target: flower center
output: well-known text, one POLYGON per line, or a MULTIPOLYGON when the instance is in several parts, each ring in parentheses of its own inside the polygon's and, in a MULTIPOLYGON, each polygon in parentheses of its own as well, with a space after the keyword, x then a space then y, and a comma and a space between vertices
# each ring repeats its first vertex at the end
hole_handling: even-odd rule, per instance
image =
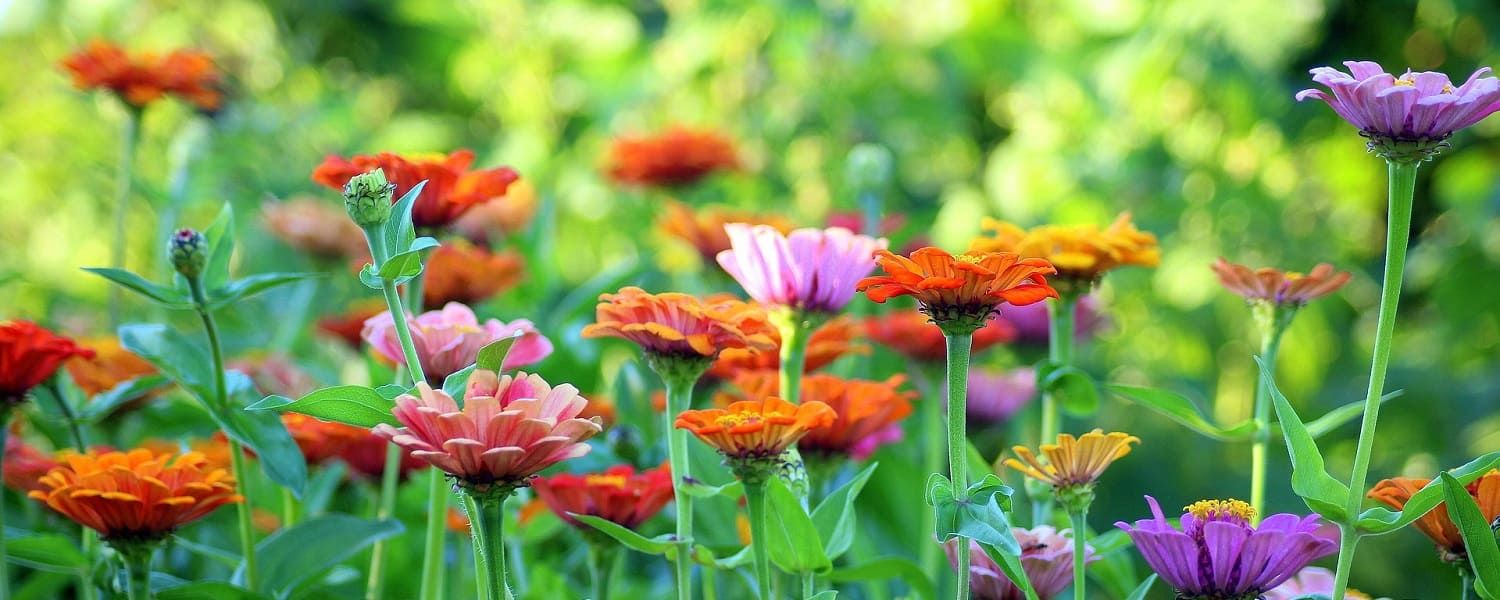
POLYGON ((954 257, 956 261, 971 264, 979 264, 984 257, 980 255, 970 254, 965 253, 954 257))
POLYGON ((1205 522, 1212 521, 1227 521, 1245 525, 1255 517, 1256 511, 1250 504, 1236 499, 1220 500, 1214 499, 1212 500, 1201 500, 1185 507, 1184 511, 1205 522))
POLYGON ((1410 87, 1415 85, 1415 81, 1403 77, 1401 78, 1397 78, 1393 83, 1393 85, 1400 86, 1406 86, 1410 87))
POLYGON ((625 487, 626 481, 625 477, 618 475, 587 475, 585 478, 585 484, 592 487, 610 487, 621 488, 625 487))
POLYGON ((720 416, 715 419, 715 423, 720 426, 727 428, 731 428, 746 424, 754 424, 762 421, 762 415, 757 413, 749 412, 740 412, 736 413, 731 413, 720 416))

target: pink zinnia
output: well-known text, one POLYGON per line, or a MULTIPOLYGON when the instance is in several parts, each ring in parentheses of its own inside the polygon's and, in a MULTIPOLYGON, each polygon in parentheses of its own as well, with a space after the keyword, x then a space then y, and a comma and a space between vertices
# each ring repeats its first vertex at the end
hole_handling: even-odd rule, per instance
MULTIPOLYGON (((1332 597, 1335 581, 1335 573, 1326 568, 1309 566, 1303 569, 1289 580, 1264 595, 1264 600, 1293 600, 1310 597, 1332 597)), ((1344 600, 1369 600, 1369 595, 1353 590, 1347 590, 1344 600)))
MULTIPOLYGON (((534 364, 552 353, 553 345, 528 320, 520 319, 507 323, 492 318, 481 324, 471 309, 463 304, 450 302, 440 310, 430 311, 408 319, 412 340, 427 381, 434 386, 440 385, 446 377, 473 364, 480 349, 492 342, 522 334, 507 356, 501 369, 510 369, 534 364)), ((366 321, 361 335, 380 356, 400 364, 404 362, 402 349, 390 311, 385 311, 366 321)))
POLYGON ((449 395, 420 382, 417 387, 420 396, 404 395, 398 398, 392 413, 404 427, 398 429, 386 424, 377 425, 373 432, 410 452, 411 456, 433 465, 468 485, 520 486, 537 473, 558 462, 587 454, 591 448, 583 442, 603 430, 599 420, 578 418, 588 403, 572 385, 549 386, 540 376, 521 373, 501 376, 495 371, 475 370, 467 385, 462 409, 449 395))
POLYGON ((725 226, 732 248, 717 255, 718 263, 736 279, 753 299, 765 305, 829 314, 840 312, 855 294, 855 284, 873 269, 875 251, 886 247, 887 241, 853 233, 847 229, 836 227, 825 229, 798 229, 785 236, 771 226, 734 223, 725 226))
POLYGON ((1320 67, 1310 70, 1314 81, 1329 88, 1327 92, 1317 89, 1306 89, 1295 94, 1298 101, 1313 98, 1324 101, 1342 118, 1355 126, 1365 135, 1401 141, 1439 141, 1456 131, 1472 125, 1500 109, 1500 80, 1489 76, 1488 66, 1475 72, 1461 85, 1455 89, 1447 75, 1435 72, 1407 72, 1399 77, 1386 72, 1378 63, 1367 61, 1347 61, 1348 74, 1330 67, 1320 67))
MULTIPOLYGON (((1013 528, 1013 533, 1022 550, 1021 562, 1028 579, 1041 600, 1049 600, 1057 596, 1072 583, 1074 542, 1071 535, 1064 535, 1052 527, 1043 525, 1033 529, 1013 528)), ((1025 595, 982 550, 977 542, 970 541, 972 561, 968 578, 973 600, 1024 600, 1025 595)), ((943 546, 952 563, 959 539, 950 540, 943 546)), ((1086 562, 1098 561, 1092 547, 1085 546, 1086 562)))

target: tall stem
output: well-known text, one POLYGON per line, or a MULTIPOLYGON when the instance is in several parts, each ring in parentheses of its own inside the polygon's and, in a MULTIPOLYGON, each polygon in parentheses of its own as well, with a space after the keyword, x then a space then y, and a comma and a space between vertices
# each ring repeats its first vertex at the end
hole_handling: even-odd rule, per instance
MULTIPOLYGON (((134 157, 140 134, 141 110, 127 104, 125 121, 122 133, 122 143, 116 179, 116 194, 113 216, 114 235, 111 248, 111 267, 124 270, 127 245, 127 221, 132 184, 134 157)), ((108 294, 108 314, 111 330, 119 325, 121 314, 122 290, 119 286, 110 286, 108 294)))
POLYGON ((1340 542, 1335 573, 1334 591, 1337 593, 1329 598, 1345 598, 1350 570, 1353 562, 1355 547, 1359 539, 1354 527, 1340 523, 1340 542))
POLYGON ((475 527, 471 528, 475 552, 484 555, 484 572, 476 575, 484 581, 485 598, 489 600, 503 600, 511 597, 506 578, 505 544, 503 534, 505 498, 510 494, 487 497, 473 497, 473 506, 478 509, 470 516, 475 527))
POLYGON ((150 547, 136 548, 123 552, 121 555, 126 567, 128 580, 127 587, 127 599, 132 600, 148 600, 152 597, 150 582, 151 566, 153 551, 150 547))
POLYGON ((1461 585, 1461 600, 1470 600, 1473 577, 1466 569, 1460 569, 1461 585))
MULTIPOLYGON (((231 437, 228 442, 233 474, 244 500, 236 504, 237 521, 241 553, 245 568, 245 588, 256 589, 258 578, 252 517, 251 495, 248 490, 249 480, 242 446, 231 437)), ((201 281, 198 277, 188 277, 189 287, 195 310, 199 316, 208 339, 214 379, 214 410, 229 410, 229 403, 222 345, 214 317, 208 305, 201 281)))
MULTIPOLYGON (((1410 231, 1414 190, 1418 163, 1388 161, 1388 221, 1385 265, 1370 376, 1350 483, 1350 492, 1346 508, 1347 519, 1357 519, 1364 494, 1380 407, 1391 350, 1410 231)), ((1345 527, 1340 550, 1341 561, 1335 579, 1334 598, 1341 598, 1345 595, 1349 567, 1343 559, 1346 552, 1351 564, 1357 535, 1353 528, 1345 527)))
POLYGON ((1071 514, 1073 534, 1073 587, 1075 600, 1086 600, 1086 587, 1087 525, 1086 517, 1087 507, 1086 507, 1071 514))
POLYGON ((774 319, 781 338, 781 344, 779 356, 779 392, 784 400, 796 404, 800 402, 800 384, 805 366, 805 357, 809 340, 809 332, 811 328, 801 312, 790 309, 782 309, 774 319))
MULTIPOLYGON (((60 411, 69 426, 75 450, 81 454, 87 453, 87 443, 79 422, 71 407, 65 398, 55 376, 51 381, 52 395, 60 411)), ((99 595, 92 579, 92 568, 79 573, 79 596, 81 600, 94 600, 99 595)), ((92 564, 98 548, 98 536, 94 530, 84 527, 81 532, 82 551, 92 564)), ((0 435, 0 447, 4 446, 4 438, 0 435)), ((0 554, 0 562, 5 559, 0 554)), ((4 573, 0 571, 0 577, 4 577, 4 573)))
MULTIPOLYGON (((394 513, 397 487, 399 479, 402 450, 395 444, 388 441, 381 479, 378 506, 376 516, 379 521, 391 518, 394 513)), ((383 597, 384 587, 384 579, 383 575, 386 545, 383 539, 375 543, 372 549, 371 562, 365 596, 366 600, 378 600, 383 597)))
MULTIPOLYGON (((1253 525, 1258 525, 1265 512, 1266 473, 1270 435, 1270 402, 1269 389, 1264 383, 1264 378, 1256 377, 1253 418, 1257 426, 1252 443, 1252 465, 1250 501, 1254 510, 1251 521, 1253 525)), ((1256 306, 1257 311, 1271 311, 1263 320, 1260 356, 1267 368, 1274 370, 1280 343, 1292 309, 1279 309, 1274 305, 1256 306)))
POLYGON ((423 549, 424 555, 422 564, 420 597, 424 600, 437 600, 442 598, 443 577, 442 568, 444 561, 443 542, 448 504, 449 487, 443 472, 438 468, 429 469, 427 518, 423 549))
MULTIPOLYGON (((1072 365, 1074 353, 1074 321, 1077 296, 1070 292, 1047 304, 1049 320, 1049 350, 1048 359, 1054 369, 1072 365)), ((1053 443, 1061 431, 1060 414, 1056 396, 1045 391, 1042 396, 1040 437, 1039 444, 1053 443)), ((1028 494, 1033 498, 1033 525, 1038 526, 1051 523, 1054 499, 1050 489, 1028 482, 1028 494)))
POLYGON ((683 483, 691 478, 689 461, 687 432, 673 427, 676 415, 690 408, 692 391, 697 380, 707 366, 707 362, 701 361, 690 364, 687 360, 668 357, 651 358, 651 363, 665 383, 667 396, 667 410, 663 413, 664 429, 667 433, 670 468, 673 477, 674 499, 676 510, 676 537, 678 545, 675 566, 678 600, 691 600, 691 555, 693 539, 692 497, 684 492, 683 483))
MULTIPOLYGON (((945 435, 944 410, 945 404, 936 397, 929 396, 920 404, 923 453, 922 459, 925 473, 939 473, 943 467, 945 435)), ((920 550, 919 559, 924 572, 929 573, 937 573, 941 568, 941 546, 933 542, 936 517, 934 511, 926 510, 923 514, 923 530, 919 545, 920 550)), ((924 369, 920 374, 924 377, 928 376, 929 372, 924 369)))
POLYGON ((766 528, 766 483, 762 482, 745 482, 745 496, 751 531, 751 543, 754 567, 758 584, 757 589, 758 597, 762 600, 771 599, 771 575, 766 528))
MULTIPOLYGON (((968 500, 968 489, 966 422, 966 408, 967 386, 972 334, 947 334, 946 339, 948 401, 947 405, 948 445, 949 468, 955 496, 961 502, 968 500)), ((958 600, 966 600, 969 596, 968 576, 970 569, 970 545, 960 543, 956 550, 956 596, 958 600)))
POLYGON ((593 596, 591 600, 608 600, 609 592, 609 583, 612 577, 616 560, 616 552, 610 541, 596 540, 588 540, 587 557, 590 574, 591 587, 593 596))

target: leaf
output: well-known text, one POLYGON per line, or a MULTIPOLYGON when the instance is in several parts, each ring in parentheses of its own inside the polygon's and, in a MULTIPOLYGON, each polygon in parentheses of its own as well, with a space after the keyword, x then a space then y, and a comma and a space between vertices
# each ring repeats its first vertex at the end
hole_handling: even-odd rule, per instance
POLYGON ((414 390, 400 385, 392 384, 385 384, 375 388, 375 390, 381 397, 393 402, 400 396, 404 394, 411 394, 414 390))
MULTIPOLYGON (((258 592, 279 596, 286 596, 299 585, 357 554, 373 543, 401 533, 405 528, 397 520, 371 521, 346 515, 332 514, 308 520, 290 528, 278 530, 257 544, 255 551, 258 573, 258 592)), ((244 563, 235 572, 233 582, 244 582, 244 563)))
MULTIPOLYGON (((733 570, 752 563, 753 557, 752 547, 747 546, 742 548, 734 554, 722 559, 717 558, 711 550, 701 545, 695 545, 692 559, 702 565, 722 570, 733 570)), ((668 549, 666 555, 669 560, 675 561, 675 547, 668 549)))
POLYGON ((1073 415, 1086 416, 1091 415, 1098 410, 1100 402, 1097 387, 1092 377, 1082 370, 1074 366, 1060 366, 1049 361, 1045 361, 1037 368, 1038 390, 1050 394, 1058 400, 1063 410, 1073 415))
POLYGON ((217 425, 233 440, 251 449, 259 458, 258 463, 270 479, 300 497, 306 482, 307 473, 305 459, 277 413, 266 411, 250 412, 242 408, 243 403, 240 399, 254 392, 254 387, 248 376, 236 371, 228 371, 226 375, 229 398, 234 399, 221 409, 210 408, 208 412, 217 425))
POLYGON ((501 371, 509 352, 517 341, 523 336, 524 332, 519 331, 510 337, 494 341, 482 347, 477 353, 475 364, 477 368, 492 371, 501 371))
POLYGON ((62 535, 48 534, 39 534, 12 529, 5 531, 6 561, 36 569, 64 573, 77 573, 89 569, 89 561, 70 538, 62 535))
MULTIPOLYGON (((1409 498, 1401 511, 1393 511, 1383 507, 1373 507, 1361 513, 1357 526, 1361 532, 1370 535, 1379 535, 1398 530, 1422 517, 1443 502, 1442 480, 1433 480, 1409 498)), ((1448 472, 1455 479, 1466 486, 1491 470, 1500 467, 1500 452, 1491 452, 1448 472)))
POLYGON ((827 574, 828 580, 835 583, 861 581, 887 581, 894 577, 899 578, 907 583, 915 597, 922 600, 933 600, 937 597, 936 589, 928 575, 912 560, 900 557, 880 557, 858 565, 836 569, 827 574))
POLYGON ((105 278, 113 283, 142 295, 159 304, 170 308, 181 309, 192 308, 191 299, 185 294, 175 289, 150 282, 134 273, 120 269, 88 267, 83 270, 105 278))
POLYGON ((173 587, 154 592, 155 600, 259 600, 267 597, 263 595, 225 582, 218 582, 206 581, 173 587))
POLYGON ((737 480, 718 486, 712 486, 700 481, 685 478, 683 482, 679 484, 682 491, 687 494, 696 498, 724 497, 731 500, 736 500, 744 495, 743 484, 737 480))
MULTIPOLYGON (((771 477, 766 486, 766 512, 767 548, 772 562, 783 571, 790 573, 826 573, 832 566, 819 535, 818 529, 795 495, 779 477, 771 477)), ((760 539, 751 543, 763 543, 760 539)))
POLYGON ((327 421, 331 421, 368 429, 382 423, 400 426, 392 413, 395 403, 372 388, 354 385, 343 385, 319 389, 294 401, 282 396, 272 395, 246 407, 247 411, 295 412, 327 421))
POLYGON ((1040 600, 1029 580, 1018 555, 1007 553, 992 545, 980 542, 980 546, 984 553, 996 564, 1009 580, 1019 588, 1028 600, 1040 600))
POLYGON ((825 497, 813 511, 812 518, 829 559, 836 559, 849 549, 854 539, 857 523, 854 506, 854 502, 879 464, 872 462, 847 482, 825 497))
POLYGON ((400 283, 421 273, 423 269, 424 253, 420 251, 406 251, 391 256, 378 268, 378 275, 385 280, 400 283))
POLYGON ((442 387, 444 392, 454 399, 461 407, 464 393, 469 379, 477 365, 470 365, 446 377, 442 387))
POLYGON ((1152 574, 1128 595, 1125 600, 1145 600, 1147 594, 1155 583, 1158 577, 1156 574, 1152 574))
MULTIPOLYGON (((1305 423, 1309 433, 1315 440, 1334 430, 1348 421, 1362 416, 1364 409, 1364 401, 1360 400, 1343 405, 1328 412, 1311 422, 1305 423)), ((1382 396, 1380 400, 1382 404, 1404 394, 1404 390, 1396 390, 1382 396)))
POLYGON ((79 420, 83 422, 95 422, 111 413, 123 404, 147 395, 170 384, 168 377, 154 374, 134 378, 120 383, 111 389, 94 396, 79 413, 79 420))
POLYGON ((811 596, 809 596, 804 600, 836 600, 838 593, 836 590, 824 590, 826 591, 819 592, 811 596))
POLYGON ((213 379, 208 349, 162 324, 130 324, 119 327, 118 336, 123 347, 147 360, 161 372, 195 395, 205 406, 212 401, 214 392, 211 388, 213 379))
POLYGON ((376 290, 383 290, 384 283, 377 272, 373 264, 367 263, 359 272, 358 277, 362 284, 369 288, 376 290))
POLYGON ((1330 476, 1326 471, 1324 460, 1316 443, 1292 407, 1276 386, 1270 371, 1260 357, 1255 358, 1260 367, 1264 386, 1270 393, 1293 464, 1292 485, 1294 491, 1310 509, 1335 522, 1345 522, 1348 517, 1344 503, 1348 501, 1351 492, 1347 485, 1330 476))
POLYGON ((928 501, 936 512, 936 535, 941 543, 956 537, 962 537, 993 545, 1005 552, 1019 556, 1021 550, 1010 529, 1007 513, 1011 508, 1012 489, 1000 482, 999 477, 992 473, 986 475, 967 489, 967 499, 960 500, 954 495, 952 485, 940 474, 933 474, 929 479, 929 490, 928 501))
POLYGON ((1464 540, 1471 568, 1476 577, 1475 585, 1482 593, 1494 597, 1490 592, 1500 590, 1500 545, 1490 524, 1465 486, 1448 472, 1440 473, 1448 514, 1460 531, 1464 540))
POLYGON ((662 555, 675 545, 671 535, 667 534, 657 538, 647 538, 636 532, 611 521, 595 516, 569 513, 573 518, 579 522, 589 526, 614 539, 630 549, 643 553, 653 555, 662 555))
POLYGON ((1212 423, 1204 416, 1190 399, 1176 393, 1163 389, 1115 384, 1107 384, 1106 389, 1130 401, 1140 404, 1177 422, 1205 436, 1222 441, 1240 441, 1250 439, 1255 431, 1255 422, 1248 420, 1229 427, 1221 427, 1212 423))
POLYGON ((321 274, 311 273, 294 273, 273 272, 253 275, 234 281, 209 293, 209 306, 212 310, 228 306, 238 301, 277 287, 309 279, 321 277, 321 274))
POLYGON ((393 251, 399 248, 408 248, 415 239, 412 221, 412 209, 428 181, 424 180, 414 186, 394 204, 390 218, 383 226, 382 235, 387 251, 393 251))
POLYGON ((206 263, 202 275, 205 289, 216 289, 223 286, 229 279, 229 264, 234 250, 235 240, 235 226, 232 205, 226 201, 215 220, 203 233, 209 246, 206 263))

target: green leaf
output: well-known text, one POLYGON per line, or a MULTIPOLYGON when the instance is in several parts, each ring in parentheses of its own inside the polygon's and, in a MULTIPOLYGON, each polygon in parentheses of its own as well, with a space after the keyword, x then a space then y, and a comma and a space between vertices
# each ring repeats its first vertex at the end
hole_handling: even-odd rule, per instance
POLYGON ((142 295, 155 302, 168 308, 181 309, 192 308, 191 299, 185 294, 175 289, 150 282, 136 274, 125 270, 109 268, 96 268, 90 267, 83 270, 100 276, 122 287, 142 295))
POLYGON ((208 349, 162 324, 130 324, 119 327, 118 336, 124 348, 148 361, 162 373, 196 396, 206 408, 214 396, 212 388, 213 377, 208 349))
MULTIPOLYGON (((795 495, 779 477, 771 477, 766 486, 766 522, 767 537, 765 541, 772 562, 783 571, 790 573, 826 573, 832 566, 819 535, 818 529, 795 495)), ((752 543, 762 543, 759 539, 752 543)))
MULTIPOLYGON (((255 551, 258 573, 257 592, 283 597, 293 591, 297 586, 363 551, 367 546, 400 533, 405 529, 397 520, 372 521, 345 515, 334 514, 310 519, 290 528, 278 530, 257 544, 255 551)), ((244 582, 244 563, 235 572, 234 582, 244 582)))
POLYGON ((630 529, 608 520, 594 516, 569 513, 573 518, 579 522, 589 526, 614 539, 630 549, 643 553, 653 555, 662 555, 675 545, 671 535, 667 534, 656 538, 648 538, 630 529))
POLYGON ((330 461, 310 477, 305 488, 301 509, 305 515, 314 517, 326 514, 334 496, 348 471, 346 463, 339 461, 330 461))
POLYGON ((171 384, 166 376, 153 374, 135 378, 119 383, 113 388, 94 396, 83 408, 79 414, 79 420, 83 422, 96 422, 100 419, 107 416, 123 404, 145 396, 171 384))
POLYGON ((1156 574, 1152 574, 1128 595, 1125 600, 1145 600, 1147 594, 1155 583, 1158 577, 1156 574))
POLYGON ((824 498, 813 511, 812 518, 830 560, 836 559, 849 549, 852 544, 856 532, 857 520, 855 515, 854 502, 879 464, 872 462, 847 482, 824 498))
POLYGON ((1464 540, 1472 572, 1476 575, 1476 589, 1493 598, 1492 591, 1500 591, 1500 545, 1490 523, 1481 511, 1473 497, 1461 482, 1448 473, 1440 473, 1448 514, 1460 531, 1464 540))
POLYGON ((234 281, 209 293, 209 305, 212 310, 228 306, 238 301, 277 287, 309 279, 321 277, 321 274, 311 273, 291 273, 274 272, 253 275, 234 281))
POLYGON ((78 548, 73 540, 66 536, 51 534, 39 534, 12 529, 7 529, 5 533, 6 557, 9 562, 40 570, 65 573, 76 573, 89 569, 89 560, 78 548))
POLYGON ((397 201, 393 207, 391 217, 383 226, 382 236, 385 243, 384 247, 389 251, 409 247, 415 238, 412 222, 412 209, 428 181, 425 180, 417 184, 397 201))
MULTIPOLYGON (((1433 480, 1409 498, 1401 511, 1393 511, 1383 507, 1370 508, 1361 513, 1357 526, 1361 532, 1370 535, 1379 535, 1398 530, 1420 518, 1441 504, 1444 495, 1441 480, 1433 480)), ((1465 486, 1469 484, 1491 470, 1500 467, 1500 452, 1491 452, 1447 473, 1465 486)))
POLYGON ((981 542, 980 547, 989 558, 994 561, 1007 578, 1020 589, 1028 600, 1040 600, 1029 580, 1021 562, 1018 554, 1010 554, 993 545, 981 542))
POLYGON ((258 463, 270 479, 300 497, 306 483, 307 473, 305 459, 277 413, 266 411, 251 412, 243 409, 246 398, 255 393, 253 384, 247 376, 237 371, 228 371, 226 375, 230 401, 223 409, 209 408, 208 413, 228 437, 252 450, 259 458, 258 463))
POLYGON ((805 600, 836 600, 838 593, 836 590, 826 590, 807 597, 805 600))
MULTIPOLYGON (((1328 412, 1311 422, 1305 423, 1309 434, 1315 439, 1319 438, 1351 420, 1362 416, 1364 411, 1364 404, 1362 400, 1343 405, 1328 412)), ((1382 396, 1380 400, 1382 404, 1403 394, 1404 390, 1396 390, 1382 396)))
POLYGON ((423 271, 424 251, 406 251, 391 256, 379 267, 378 274, 382 279, 399 283, 414 277, 423 271))
POLYGON ((509 352, 515 344, 525 333, 519 331, 510 337, 494 341, 484 346, 477 352, 475 364, 477 368, 492 371, 501 371, 509 352))
POLYGON ((1092 377, 1082 370, 1074 366, 1060 366, 1045 360, 1037 369, 1038 390, 1050 394, 1058 400, 1063 410, 1073 415, 1082 416, 1092 415, 1099 409, 1100 401, 1097 386, 1092 377))
POLYGON ((923 569, 910 559, 892 556, 876 558, 858 565, 836 569, 827 574, 828 580, 835 583, 862 581, 874 581, 883 582, 888 581, 894 577, 903 580, 910 588, 913 595, 920 600, 933 600, 937 597, 936 589, 929 576, 923 569))
POLYGON ((1250 439, 1256 430, 1254 421, 1247 420, 1229 427, 1221 427, 1209 421, 1190 399, 1176 393, 1163 389, 1115 384, 1106 384, 1107 389, 1127 400, 1140 404, 1201 434, 1214 439, 1225 441, 1240 441, 1250 439))
POLYGON ((376 290, 383 290, 384 285, 383 281, 377 272, 373 264, 367 263, 359 272, 358 277, 362 284, 369 288, 376 290))
POLYGON ((259 411, 294 412, 326 420, 369 429, 380 423, 400 426, 392 413, 395 403, 372 388, 354 385, 343 385, 319 389, 294 401, 282 396, 272 395, 246 407, 246 411, 259 411))
POLYGON ((1260 367, 1263 384, 1270 393, 1293 464, 1292 485, 1294 491, 1310 509, 1334 522, 1345 522, 1348 516, 1344 505, 1348 500, 1351 493, 1347 485, 1330 476, 1326 471, 1324 460, 1316 443, 1292 407, 1276 386, 1270 370, 1260 357, 1255 358, 1260 367))
POLYGON ((260 600, 268 597, 249 590, 224 582, 207 581, 187 584, 154 592, 155 600, 260 600))
MULTIPOLYGON (((721 559, 717 558, 709 548, 701 545, 695 545, 692 559, 702 565, 721 570, 733 570, 752 563, 753 557, 752 547, 747 546, 742 548, 734 554, 721 559)), ((671 547, 665 554, 669 560, 675 561, 675 547, 671 547)))
POLYGON ((229 281, 229 264, 234 250, 235 240, 235 226, 232 205, 226 202, 215 220, 203 233, 209 246, 206 264, 203 271, 203 282, 206 289, 217 289, 229 281))
POLYGON ((442 388, 445 393, 454 398, 461 407, 463 398, 467 385, 469 379, 477 365, 471 365, 451 374, 445 378, 442 388))
POLYGON ((375 390, 381 397, 393 402, 401 395, 414 393, 414 389, 404 387, 404 386, 393 384, 385 384, 375 388, 375 390))
POLYGON ((1011 508, 1012 489, 1004 484, 991 472, 969 487, 966 499, 960 500, 953 493, 953 489, 944 477, 940 483, 935 482, 942 475, 934 473, 929 480, 929 502, 936 512, 936 535, 941 543, 956 537, 963 537, 995 546, 1005 552, 1019 556, 1021 550, 1010 529, 1007 513, 1011 508))
POLYGON ((732 500, 736 500, 743 496, 744 492, 743 484, 737 480, 718 486, 712 486, 697 480, 685 480, 679 485, 683 492, 696 498, 703 498, 722 497, 732 500))

